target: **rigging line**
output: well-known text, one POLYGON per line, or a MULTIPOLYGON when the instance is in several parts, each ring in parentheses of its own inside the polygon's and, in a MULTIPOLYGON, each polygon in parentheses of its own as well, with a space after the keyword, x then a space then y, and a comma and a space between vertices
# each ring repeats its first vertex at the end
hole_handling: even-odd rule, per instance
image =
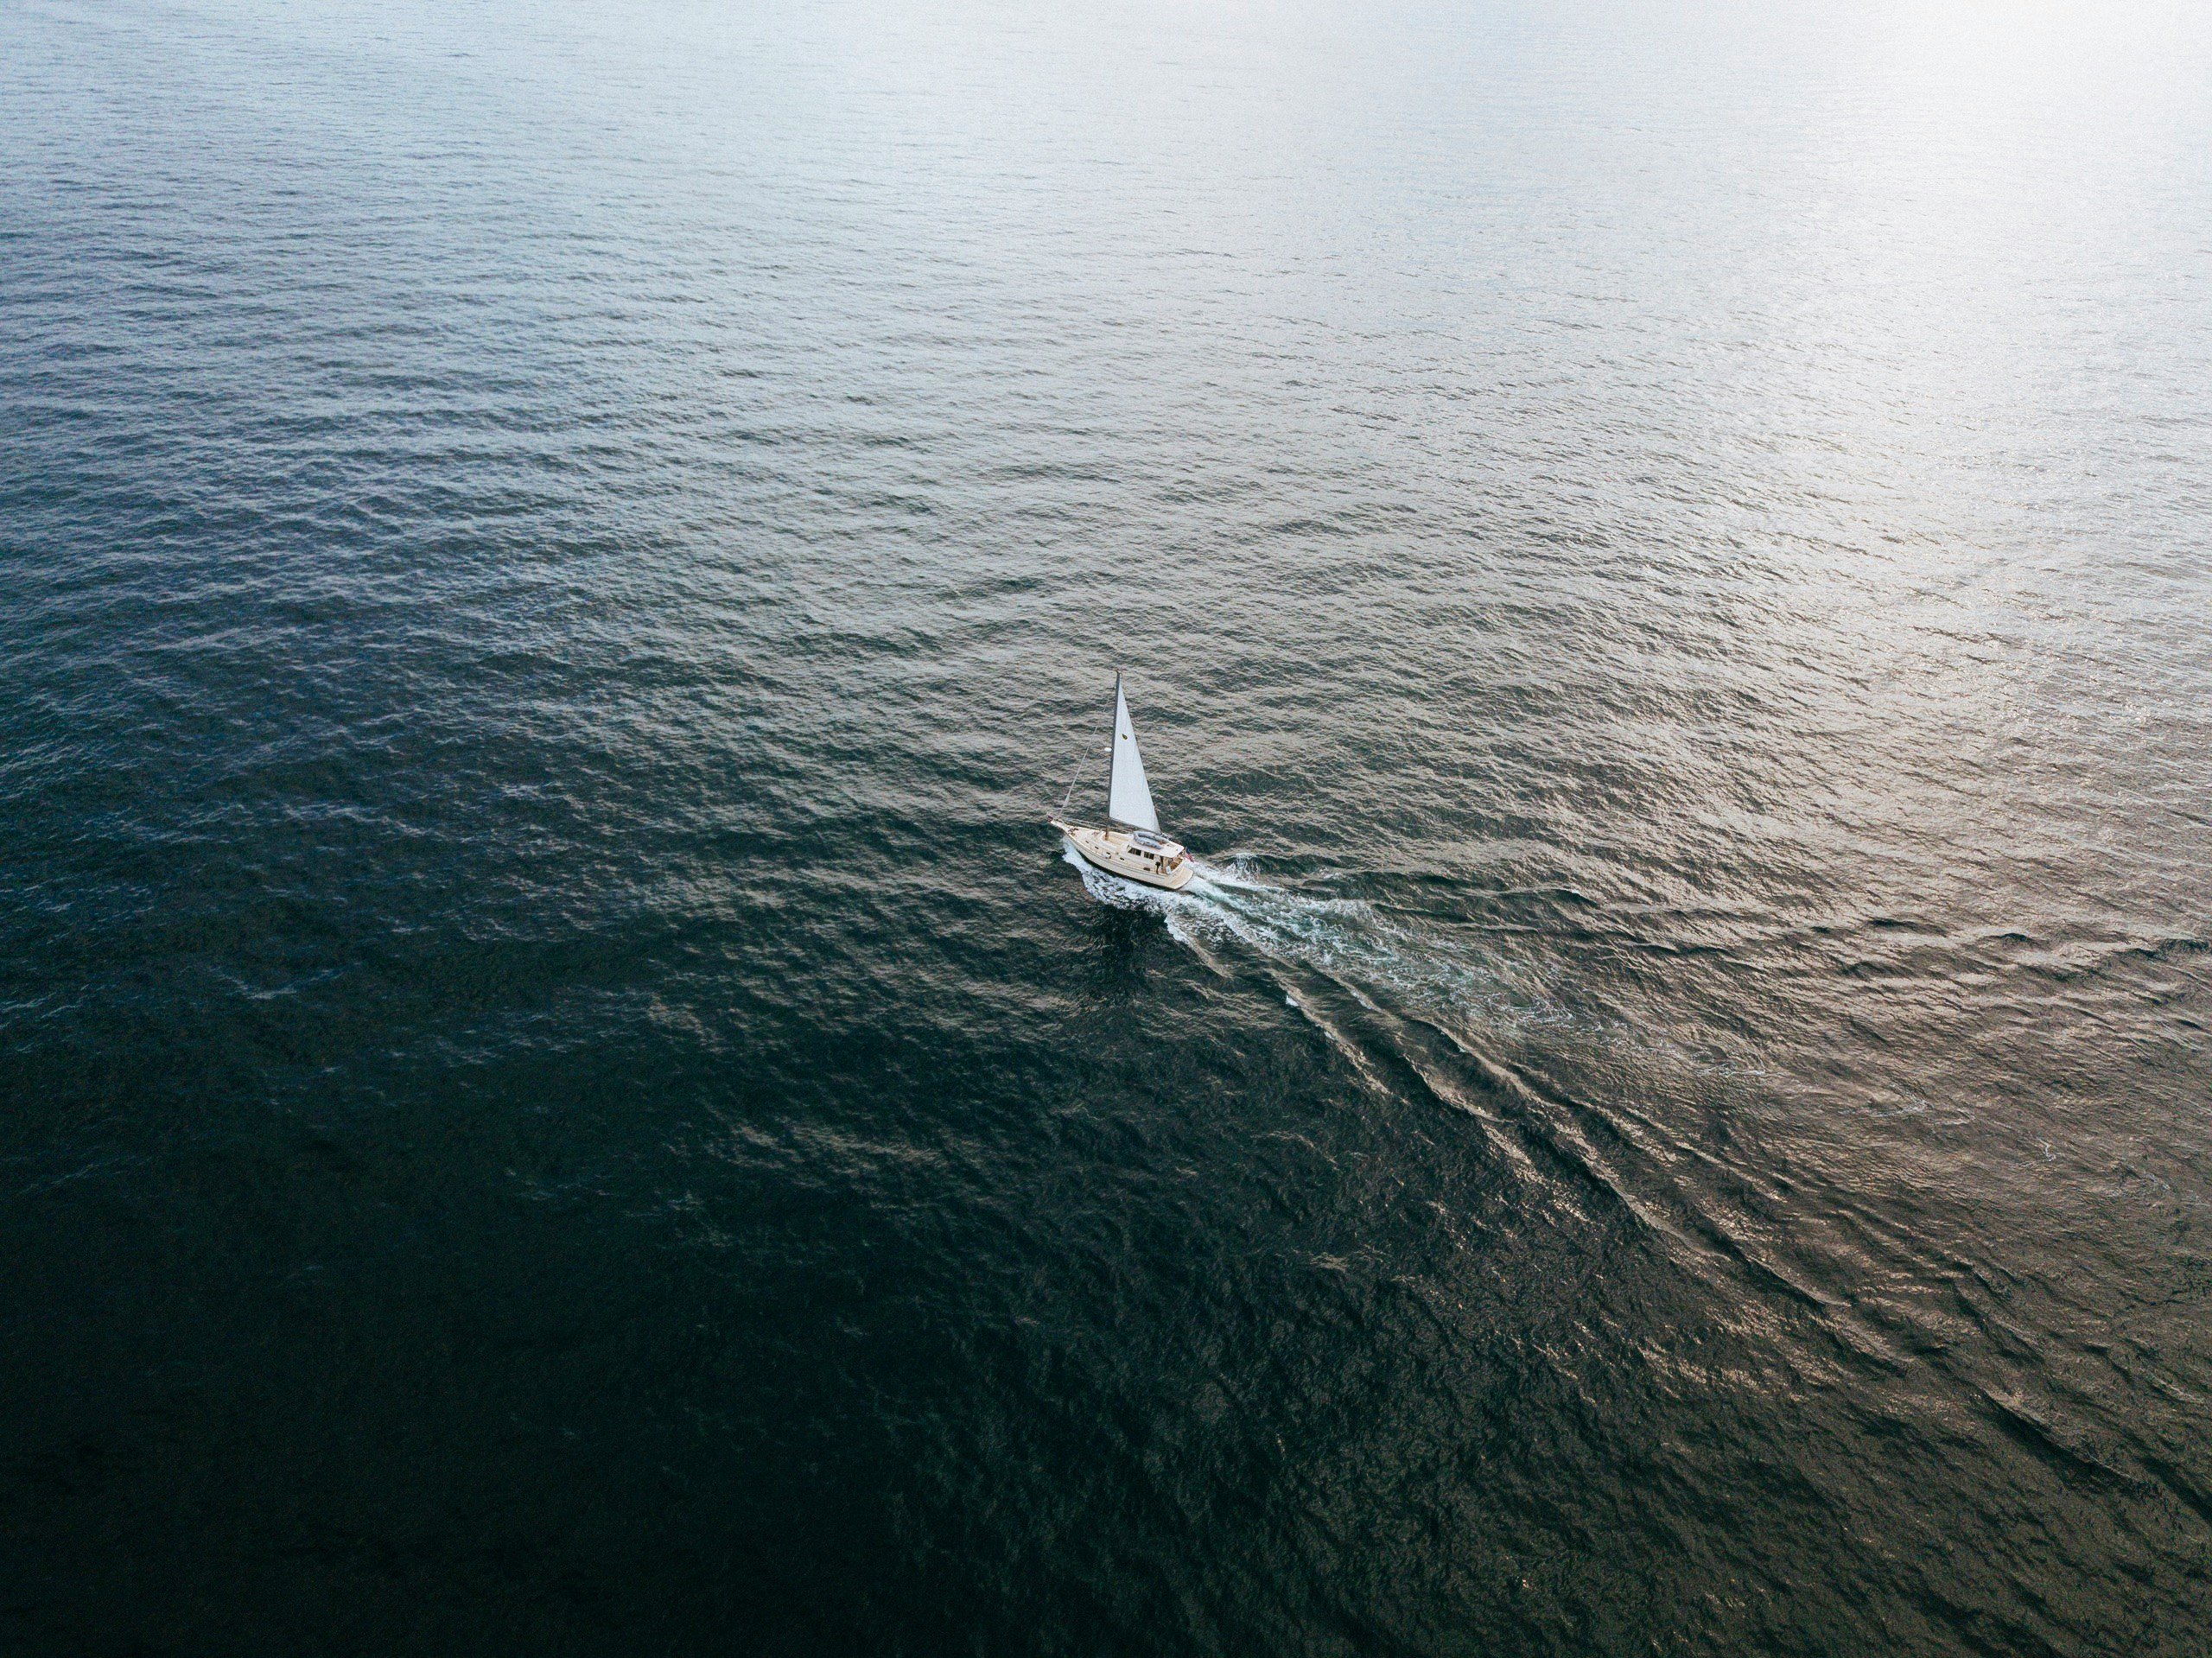
MULTIPOLYGON (((1060 810, 1063 815, 1067 811, 1071 798, 1073 788, 1080 778, 1084 762, 1079 759, 1065 791, 1060 810)), ((1106 752, 1110 765, 1113 746, 1109 740, 1106 752)))

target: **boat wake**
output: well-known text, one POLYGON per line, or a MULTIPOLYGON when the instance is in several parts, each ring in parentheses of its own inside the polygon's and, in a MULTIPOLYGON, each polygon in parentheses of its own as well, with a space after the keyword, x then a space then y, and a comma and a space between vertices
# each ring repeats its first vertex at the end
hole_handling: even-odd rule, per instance
MULTIPOLYGON (((1532 1052, 1635 1063, 1646 1084, 1658 1081, 1651 1053, 1619 1047, 1620 1032, 1580 1017, 1549 997, 1531 968, 1504 959, 1484 959, 1446 939, 1400 924, 1362 899, 1302 895, 1255 878, 1242 863, 1198 864, 1197 877, 1179 893, 1154 889, 1098 871, 1068 846, 1064 855, 1100 903, 1160 914, 1171 935, 1224 977, 1236 970, 1215 949, 1233 942, 1271 978, 1300 1016, 1326 1038, 1366 1087, 1389 1097, 1421 1096, 1472 1117, 1522 1191, 1539 1203, 1522 1212, 1588 1218, 1594 1208, 1617 1207, 1699 1272, 1746 1276, 1831 1318, 1834 1303, 1803 1280, 1769 1229, 1708 1188, 1695 1149, 1630 1100, 1584 1098, 1529 1063, 1532 1052)), ((1838 1332, 1868 1351, 1881 1345, 1862 1328, 1838 1332)))
POLYGON ((1196 859, 1196 877, 1180 892, 1162 891, 1101 871, 1064 841, 1064 859, 1078 872, 1090 897, 1105 905, 1159 914, 1171 934, 1217 971, 1226 971, 1211 948, 1233 940, 1273 968, 1290 1004, 1313 1016, 1313 992, 1326 986, 1371 1008, 1378 993, 1422 1015, 1463 1029, 1559 1024, 1568 1017, 1543 996, 1541 987, 1525 969, 1465 954, 1444 939, 1421 936, 1387 918, 1364 899, 1301 894, 1259 879, 1239 860, 1219 865, 1196 859))

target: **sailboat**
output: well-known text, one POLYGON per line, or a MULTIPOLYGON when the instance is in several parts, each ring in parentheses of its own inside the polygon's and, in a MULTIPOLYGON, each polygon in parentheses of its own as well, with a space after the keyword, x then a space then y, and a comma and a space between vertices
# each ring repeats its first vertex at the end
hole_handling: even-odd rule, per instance
POLYGON ((1109 823, 1103 829, 1071 824, 1057 815, 1048 819, 1088 862, 1108 873, 1165 890, 1179 891, 1194 879, 1195 864, 1183 847, 1161 833, 1130 719, 1121 677, 1117 673, 1107 810, 1109 823))

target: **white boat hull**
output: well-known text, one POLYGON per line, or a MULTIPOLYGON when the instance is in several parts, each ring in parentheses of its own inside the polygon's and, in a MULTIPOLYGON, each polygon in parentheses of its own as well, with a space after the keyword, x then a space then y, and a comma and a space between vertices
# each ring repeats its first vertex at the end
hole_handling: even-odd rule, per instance
POLYGON ((1117 828, 1098 829, 1069 824, 1057 818, 1050 819, 1086 861, 1104 872, 1161 890, 1181 891, 1195 876, 1195 864, 1184 849, 1157 836, 1151 837, 1160 848, 1147 848, 1128 831, 1117 828))

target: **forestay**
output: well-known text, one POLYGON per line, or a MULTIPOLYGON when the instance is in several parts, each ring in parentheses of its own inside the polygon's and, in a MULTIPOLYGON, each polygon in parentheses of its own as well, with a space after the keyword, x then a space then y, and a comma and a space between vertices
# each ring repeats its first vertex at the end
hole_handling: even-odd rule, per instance
POLYGON ((1119 676, 1116 682, 1114 734, 1108 810, 1109 820, 1131 827, 1157 831, 1159 825, 1119 676))

